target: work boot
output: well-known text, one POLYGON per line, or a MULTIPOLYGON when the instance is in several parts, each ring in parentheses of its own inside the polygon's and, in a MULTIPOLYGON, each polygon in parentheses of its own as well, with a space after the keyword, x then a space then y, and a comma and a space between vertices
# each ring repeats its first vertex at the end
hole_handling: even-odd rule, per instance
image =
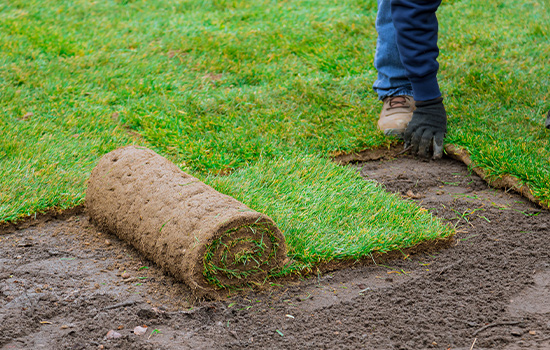
POLYGON ((399 96, 392 96, 386 97, 383 101, 383 106, 378 123, 378 128, 386 135, 398 136, 402 137, 409 122, 411 121, 413 112, 415 109, 415 102, 412 96, 404 95, 399 96))

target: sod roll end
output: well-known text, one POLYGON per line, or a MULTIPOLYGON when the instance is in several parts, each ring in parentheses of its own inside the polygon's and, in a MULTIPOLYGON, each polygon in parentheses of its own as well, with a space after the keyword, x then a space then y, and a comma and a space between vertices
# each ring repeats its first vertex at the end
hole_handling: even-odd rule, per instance
POLYGON ((197 297, 217 297, 227 293, 227 289, 238 289, 256 284, 261 284, 270 273, 279 270, 286 261, 286 246, 283 235, 270 218, 249 208, 235 199, 218 192, 198 179, 183 172, 170 161, 150 150, 142 147, 128 146, 106 154, 92 171, 86 195, 86 207, 92 221, 99 229, 113 233, 128 242, 149 259, 161 266, 176 278, 187 284, 197 297))

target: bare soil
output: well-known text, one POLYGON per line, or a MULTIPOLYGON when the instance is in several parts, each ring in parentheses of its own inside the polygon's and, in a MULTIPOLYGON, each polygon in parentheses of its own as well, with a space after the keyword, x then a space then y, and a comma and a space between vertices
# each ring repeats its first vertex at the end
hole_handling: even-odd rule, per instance
POLYGON ((274 281, 273 287, 261 292, 252 292, 223 301, 192 303, 189 290, 146 260, 129 245, 108 234, 99 232, 91 225, 85 213, 76 213, 67 219, 37 220, 39 224, 18 229, 9 227, 0 232, 0 349, 367 349, 550 349, 550 213, 516 195, 492 189, 462 164, 450 159, 426 163, 403 155, 397 159, 373 161, 354 165, 363 176, 383 183, 389 191, 396 192, 415 201, 459 229, 452 246, 434 253, 404 254, 389 262, 367 265, 363 262, 344 269, 303 279, 274 281), (132 333, 134 327, 147 325, 147 332, 140 336, 132 333), (120 338, 106 339, 109 329, 120 333, 120 338))

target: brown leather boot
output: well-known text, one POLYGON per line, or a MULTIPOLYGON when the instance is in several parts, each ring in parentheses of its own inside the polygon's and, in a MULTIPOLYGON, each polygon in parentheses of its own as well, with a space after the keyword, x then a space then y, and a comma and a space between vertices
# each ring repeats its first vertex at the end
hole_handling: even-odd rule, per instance
POLYGON ((412 96, 403 95, 401 96, 392 96, 386 97, 383 101, 383 106, 378 123, 378 128, 386 135, 400 136, 402 137, 406 128, 412 117, 412 115, 415 109, 415 102, 412 96))

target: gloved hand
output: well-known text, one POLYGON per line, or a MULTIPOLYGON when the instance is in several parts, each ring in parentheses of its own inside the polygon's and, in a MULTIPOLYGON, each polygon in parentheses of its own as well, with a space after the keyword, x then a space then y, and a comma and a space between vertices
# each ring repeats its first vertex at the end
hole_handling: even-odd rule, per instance
POLYGON ((443 104, 443 97, 427 101, 416 101, 416 109, 413 114, 412 119, 404 132, 405 148, 410 148, 413 154, 428 158, 432 149, 433 153, 433 159, 441 159, 443 152, 443 143, 447 127, 447 118, 445 108, 443 104))

